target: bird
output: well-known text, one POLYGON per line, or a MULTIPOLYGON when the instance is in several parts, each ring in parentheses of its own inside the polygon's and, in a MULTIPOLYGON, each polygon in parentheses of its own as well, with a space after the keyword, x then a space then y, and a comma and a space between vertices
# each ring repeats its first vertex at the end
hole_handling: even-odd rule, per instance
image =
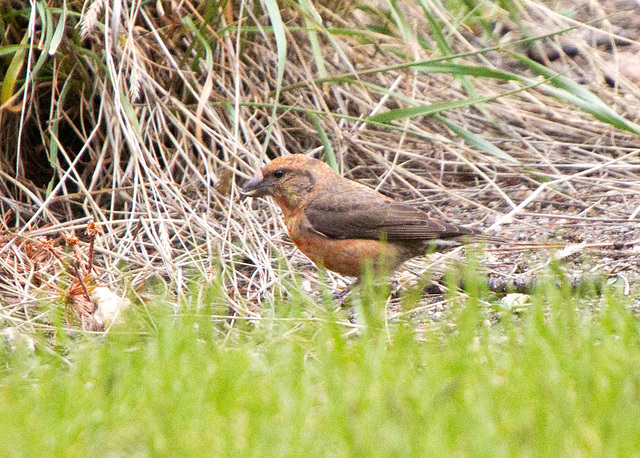
POLYGON ((432 218, 426 213, 413 205, 397 201, 355 181, 340 176, 325 162, 303 154, 290 154, 276 157, 245 185, 241 192, 244 197, 272 197, 281 210, 290 239, 301 252, 317 265, 342 275, 360 278, 366 269, 395 271, 406 261, 433 251, 440 251, 470 243, 484 242, 505 243, 505 239, 484 234, 474 229, 449 223, 432 218))

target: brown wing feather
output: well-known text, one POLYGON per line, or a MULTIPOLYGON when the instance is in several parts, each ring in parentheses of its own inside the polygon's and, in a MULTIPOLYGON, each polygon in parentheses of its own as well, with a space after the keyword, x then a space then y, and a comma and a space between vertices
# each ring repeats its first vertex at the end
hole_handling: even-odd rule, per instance
POLYGON ((385 238, 390 242, 396 241, 450 239, 466 235, 473 236, 478 234, 471 229, 453 225, 430 218, 425 212, 404 203, 391 201, 372 190, 359 187, 337 193, 324 193, 310 202, 305 210, 305 214, 310 224, 315 231, 329 238, 344 239, 376 239, 385 238))

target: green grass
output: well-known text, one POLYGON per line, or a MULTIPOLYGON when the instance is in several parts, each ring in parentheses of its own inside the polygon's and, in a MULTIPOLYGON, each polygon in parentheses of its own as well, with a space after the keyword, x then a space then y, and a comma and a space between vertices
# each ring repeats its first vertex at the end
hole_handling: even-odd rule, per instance
MULTIPOLYGON (((637 317, 625 299, 610 291, 601 296, 548 286, 535 296, 522 314, 495 310, 482 292, 459 295, 439 322, 429 323, 424 333, 415 334, 415 320, 395 321, 379 328, 370 327, 356 336, 340 323, 347 311, 326 309, 301 296, 265 308, 263 321, 234 323, 233 328, 213 320, 209 312, 147 317, 136 311, 129 318, 133 328, 119 327, 105 337, 60 335, 52 352, 41 344, 34 354, 24 350, 3 353, 0 389, 0 454, 8 456, 149 455, 190 456, 194 455, 345 456, 471 455, 476 456, 535 455, 639 455, 640 449, 640 340, 637 317)), ((374 292, 364 302, 383 311, 374 292)))

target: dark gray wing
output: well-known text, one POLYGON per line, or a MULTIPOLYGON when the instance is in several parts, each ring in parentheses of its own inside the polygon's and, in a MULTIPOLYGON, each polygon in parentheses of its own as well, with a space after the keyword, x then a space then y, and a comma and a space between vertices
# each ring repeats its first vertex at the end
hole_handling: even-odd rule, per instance
POLYGON ((471 229, 457 226, 432 219, 423 211, 404 203, 391 201, 372 191, 362 189, 358 188, 333 194, 329 193, 317 197, 309 203, 305 211, 306 216, 313 230, 329 238, 344 239, 377 239, 384 238, 390 242, 395 241, 449 239, 466 235, 474 236, 476 232, 471 229))

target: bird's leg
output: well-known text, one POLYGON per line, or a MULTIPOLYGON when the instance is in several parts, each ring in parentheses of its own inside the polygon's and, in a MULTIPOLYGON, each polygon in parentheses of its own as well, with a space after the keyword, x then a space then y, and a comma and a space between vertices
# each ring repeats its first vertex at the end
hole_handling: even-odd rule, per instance
POLYGON ((386 308, 391 294, 390 276, 388 270, 380 270, 366 269, 360 279, 360 281, 354 297, 354 308, 359 315, 360 321, 366 328, 372 331, 383 329, 385 325, 386 308))
POLYGON ((358 325, 363 328, 380 329, 384 327, 384 308, 391 292, 390 291, 390 281, 388 276, 376 276, 366 272, 363 276, 359 277, 346 288, 339 291, 333 295, 339 306, 348 309, 348 318, 351 323, 358 325))
POLYGON ((345 307, 347 302, 351 295, 354 289, 355 289, 362 283, 359 277, 353 282, 346 285, 346 287, 334 292, 333 295, 333 299, 338 303, 340 307, 345 307))

